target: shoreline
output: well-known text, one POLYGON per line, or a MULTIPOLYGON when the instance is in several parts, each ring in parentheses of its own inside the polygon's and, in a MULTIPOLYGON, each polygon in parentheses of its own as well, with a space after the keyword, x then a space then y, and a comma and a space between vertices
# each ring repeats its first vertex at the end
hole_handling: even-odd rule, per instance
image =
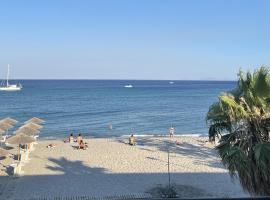
MULTIPOLYGON (((131 136, 127 134, 126 134, 118 136, 108 136, 106 135, 102 137, 103 136, 91 136, 82 134, 85 139, 108 139, 123 138, 127 138, 131 136)), ((168 134, 132 134, 137 138, 170 138, 168 134)), ((208 138, 208 135, 200 134, 195 134, 189 133, 191 134, 175 134, 171 139, 179 137, 193 137, 204 138, 208 138)), ((39 136, 39 141, 48 140, 62 140, 68 137, 70 135, 66 134, 68 135, 62 137, 46 136, 39 136)), ((75 134, 74 137, 75 137, 79 134, 75 134)))

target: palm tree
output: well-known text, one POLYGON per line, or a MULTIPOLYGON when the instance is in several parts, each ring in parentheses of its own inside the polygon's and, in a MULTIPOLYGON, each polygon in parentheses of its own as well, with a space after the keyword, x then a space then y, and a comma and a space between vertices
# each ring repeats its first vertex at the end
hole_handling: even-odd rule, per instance
POLYGON ((221 138, 217 147, 216 147, 224 165, 229 171, 232 178, 236 178, 238 177, 243 188, 251 194, 260 195, 270 195, 270 141, 269 137, 270 129, 270 76, 269 69, 265 67, 261 67, 253 73, 244 73, 240 70, 237 87, 232 91, 219 95, 219 101, 210 106, 207 116, 207 121, 209 125, 209 138, 212 142, 217 137, 221 138))

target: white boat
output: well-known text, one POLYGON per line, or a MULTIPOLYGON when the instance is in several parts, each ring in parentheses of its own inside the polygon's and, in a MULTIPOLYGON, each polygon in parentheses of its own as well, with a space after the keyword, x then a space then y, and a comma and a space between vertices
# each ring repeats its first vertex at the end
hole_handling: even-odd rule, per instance
POLYGON ((9 84, 9 64, 8 67, 7 78, 6 82, 7 83, 3 82, 0 87, 0 91, 18 91, 22 89, 22 85, 20 84, 9 84))
POLYGON ((172 81, 170 81, 169 84, 174 84, 174 82, 172 81))
POLYGON ((134 86, 130 85, 126 85, 123 87, 128 88, 132 88, 134 86))

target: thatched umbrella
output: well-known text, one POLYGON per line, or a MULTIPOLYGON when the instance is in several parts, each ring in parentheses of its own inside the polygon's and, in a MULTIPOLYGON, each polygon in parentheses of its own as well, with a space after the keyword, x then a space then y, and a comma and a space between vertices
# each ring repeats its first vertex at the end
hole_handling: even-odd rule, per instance
POLYGON ((18 121, 9 117, 6 118, 2 120, 2 121, 6 122, 12 125, 16 125, 14 124, 18 123, 18 121))
POLYGON ((32 142, 35 142, 35 139, 32 137, 28 136, 24 134, 16 134, 18 135, 14 135, 10 137, 6 140, 7 143, 12 144, 28 144, 32 142))
POLYGON ((19 146, 19 150, 18 159, 19 161, 20 153, 20 145, 23 144, 27 144, 37 141, 34 138, 21 133, 22 134, 19 134, 12 136, 6 140, 6 143, 13 144, 15 144, 19 146))
POLYGON ((5 149, 4 149, 0 147, 0 156, 5 156, 9 154, 11 153, 5 149))
POLYGON ((39 118, 35 117, 34 117, 29 120, 23 123, 26 123, 24 124, 30 123, 41 124, 45 122, 45 121, 39 118))
POLYGON ((2 120, 0 122, 0 128, 5 131, 13 127, 14 126, 9 123, 2 120))
POLYGON ((21 128, 26 127, 27 127, 34 129, 38 129, 37 130, 42 128, 44 127, 38 124, 32 123, 33 122, 29 123, 28 123, 22 126, 21 128))
POLYGON ((41 132, 37 129, 26 126, 22 127, 21 127, 17 130, 28 132, 35 133, 39 133, 41 132))
POLYGON ((29 136, 34 136, 39 134, 41 132, 39 130, 33 129, 26 127, 22 127, 24 128, 21 128, 14 132, 15 134, 19 134, 22 133, 29 136))

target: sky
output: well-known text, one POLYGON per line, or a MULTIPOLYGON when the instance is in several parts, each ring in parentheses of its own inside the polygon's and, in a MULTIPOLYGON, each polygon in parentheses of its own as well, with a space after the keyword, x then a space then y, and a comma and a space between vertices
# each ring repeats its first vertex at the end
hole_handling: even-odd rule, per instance
POLYGON ((4 78, 7 70, 7 64, 11 65, 11 78, 20 79, 122 79, 189 80, 236 80, 239 69, 246 70, 253 70, 261 65, 270 66, 270 1, 254 0, 200 0, 105 0, 48 0, 44 1, 28 0, 14 0, 10 1, 0 1, 0 78, 4 78))

